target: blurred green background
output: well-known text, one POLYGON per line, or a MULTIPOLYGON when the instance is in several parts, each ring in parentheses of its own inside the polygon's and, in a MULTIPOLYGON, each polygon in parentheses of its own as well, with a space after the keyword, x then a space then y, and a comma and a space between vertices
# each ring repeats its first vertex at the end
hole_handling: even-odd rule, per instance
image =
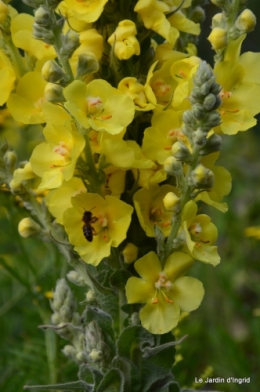
MULTIPOLYGON (((248 226, 260 225, 260 129, 259 124, 255 129, 239 134, 234 137, 224 137, 222 153, 218 164, 224 166, 231 172, 233 179, 232 191, 226 199, 230 210, 223 214, 211 208, 208 212, 219 231, 218 246, 222 261, 216 268, 197 262, 190 274, 199 278, 204 283, 206 295, 200 308, 183 321, 178 328, 179 336, 189 335, 177 352, 184 358, 175 365, 176 378, 183 387, 191 388, 195 378, 199 378, 209 365, 214 369, 210 377, 235 378, 251 377, 251 384, 227 384, 205 385, 201 390, 215 390, 227 392, 245 391, 259 392, 260 382, 259 364, 260 358, 260 241, 245 236, 244 231, 248 226)), ((42 384, 67 381, 76 379, 77 367, 61 354, 60 350, 66 343, 50 332, 46 333, 36 327, 49 321, 50 311, 48 292, 54 288, 57 278, 65 276, 68 268, 53 245, 30 239, 24 240, 18 235, 17 228, 19 221, 27 214, 16 199, 7 193, 0 192, 0 225, 1 229, 0 244, 0 345, 1 349, 0 364, 0 391, 5 392, 21 392, 24 384, 42 384)), ((11 145, 17 146, 20 160, 28 158, 26 147, 40 138, 39 129, 33 125, 18 131, 15 136, 8 126, 0 129, 0 135, 8 138, 11 145)), ((203 27, 203 32, 199 46, 199 55, 212 64, 212 52, 206 38, 210 31, 210 19, 218 10, 210 3, 207 7, 208 18, 203 27)), ((260 51, 260 22, 253 33, 249 34, 243 46, 244 51, 260 51)), ((251 0, 248 7, 260 18, 260 0, 251 0)), ((11 2, 14 7, 31 11, 30 7, 25 7, 20 0, 11 2)), ((80 292, 79 301, 84 300, 80 292)))

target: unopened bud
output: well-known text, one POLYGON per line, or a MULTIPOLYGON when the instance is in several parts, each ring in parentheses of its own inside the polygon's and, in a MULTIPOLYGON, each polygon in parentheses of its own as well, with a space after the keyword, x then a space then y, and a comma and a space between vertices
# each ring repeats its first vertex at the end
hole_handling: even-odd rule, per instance
POLYGON ((91 303, 91 302, 95 302, 96 300, 96 296, 94 290, 90 290, 86 293, 86 297, 87 301, 91 303))
POLYGON ((68 79, 60 66, 53 60, 46 61, 42 68, 42 75, 44 79, 48 82, 55 83, 60 83, 62 84, 68 81, 66 80, 68 79))
POLYGON ((211 44, 213 49, 217 51, 217 50, 221 50, 227 47, 227 32, 223 29, 218 27, 214 27, 212 31, 208 37, 208 41, 209 40, 211 44))
POLYGON ((221 148, 222 140, 220 136, 214 133, 210 137, 206 139, 206 142, 202 149, 200 151, 200 155, 207 155, 211 153, 219 151, 221 148))
POLYGON ((42 27, 49 28, 52 26, 52 20, 51 16, 50 11, 43 6, 40 6, 35 12, 34 22, 38 25, 42 27))
POLYGON ((128 243, 124 249, 122 253, 123 255, 124 262, 127 264, 129 264, 137 260, 138 251, 138 247, 132 243, 128 243))
POLYGON ((54 34, 52 30, 41 26, 36 23, 34 23, 33 26, 33 35, 35 39, 37 39, 41 40, 50 45, 53 45, 55 42, 55 38, 54 34))
POLYGON ((63 89, 60 85, 52 83, 48 83, 45 87, 44 93, 44 97, 48 100, 47 101, 54 103, 59 102, 64 102, 65 100, 65 99, 63 95, 63 89))
POLYGON ((221 123, 221 119, 220 114, 216 111, 215 111, 208 113, 208 114, 205 121, 205 125, 210 129, 217 126, 221 123))
POLYGON ((174 176, 178 176, 177 177, 182 174, 182 163, 172 156, 171 156, 167 158, 164 163, 164 170, 165 170, 167 174, 174 176))
POLYGON ((62 35, 62 43, 61 54, 64 58, 69 59, 77 48, 79 47, 80 43, 79 36, 75 31, 71 30, 70 29, 67 33, 62 35))
POLYGON ((200 6, 196 6, 193 11, 190 17, 191 20, 196 23, 200 23, 204 21, 206 16, 205 13, 205 11, 200 6))
POLYGON ((166 210, 174 212, 177 212, 179 209, 180 202, 180 198, 173 192, 168 192, 163 199, 163 203, 166 210))
POLYGON ((68 280, 76 285, 81 286, 83 286, 85 283, 84 279, 77 273, 79 272, 73 271, 69 271, 69 273, 67 273, 67 276, 68 280))
POLYGON ((243 32, 250 32, 253 30, 254 30, 256 23, 256 18, 254 14, 251 10, 247 9, 245 9, 239 16, 237 19, 235 24, 238 29, 243 32))
POLYGON ((74 359, 74 358, 77 353, 76 349, 71 345, 66 345, 62 350, 63 353, 66 357, 74 359))
POLYGON ((77 73, 77 78, 80 77, 85 77, 89 75, 98 71, 99 69, 99 64, 98 60, 95 55, 91 52, 87 52, 83 54, 80 54, 78 58, 77 73))
POLYGON ((191 154, 188 148, 183 142, 179 141, 176 141, 172 146, 171 152, 175 159, 185 162, 190 162, 191 158, 191 154))
POLYGON ((195 103, 192 107, 192 111, 196 119, 199 120, 203 119, 203 118, 205 115, 205 109, 203 105, 199 103, 195 103))
POLYGON ((32 219, 27 217, 21 220, 18 225, 18 231, 21 237, 26 238, 34 236, 40 233, 42 229, 41 228, 38 223, 37 223, 32 219))
POLYGON ((191 174, 191 179, 193 184, 195 188, 200 189, 212 188, 214 184, 214 176, 213 172, 209 169, 205 168, 202 164, 199 164, 193 171, 191 174))
POLYGON ((45 1, 43 0, 23 0, 24 3, 34 8, 37 8, 43 4, 44 4, 45 1))
POLYGON ((90 359, 94 362, 100 362, 103 358, 102 351, 97 349, 93 349, 89 354, 90 359))
POLYGON ((220 105, 221 101, 218 95, 217 96, 213 94, 209 93, 205 98, 203 104, 204 108, 208 111, 216 109, 219 105, 220 105))
POLYGON ((6 168, 7 169, 9 173, 13 173, 15 169, 17 161, 17 157, 15 153, 12 151, 6 151, 3 158, 6 168))
POLYGON ((0 24, 3 24, 4 23, 9 12, 8 6, 1 0, 0 1, 0 24))
POLYGON ((204 130, 201 128, 197 128, 195 132, 194 130, 193 136, 193 139, 196 144, 201 147, 202 145, 203 147, 206 143, 206 139, 208 132, 204 130))
POLYGON ((219 27, 221 27, 223 22, 223 15, 222 13, 218 13, 214 15, 212 19, 212 28, 219 27))

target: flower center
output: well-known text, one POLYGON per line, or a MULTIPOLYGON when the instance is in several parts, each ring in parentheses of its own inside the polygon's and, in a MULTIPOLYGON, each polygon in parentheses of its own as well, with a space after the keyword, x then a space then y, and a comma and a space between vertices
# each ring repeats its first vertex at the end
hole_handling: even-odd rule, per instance
POLYGON ((152 300, 152 304, 157 304, 159 301, 158 297, 160 293, 162 298, 162 299, 167 302, 169 303, 173 303, 173 301, 167 297, 166 293, 169 292, 172 286, 172 284, 170 280, 168 280, 167 276, 164 272, 160 272, 162 273, 159 273, 159 277, 157 281, 155 283, 156 294, 152 300))
POLYGON ((232 92, 221 90, 221 93, 220 91, 219 95, 222 101, 226 99, 231 97, 232 96, 232 92))
POLYGON ((51 164, 50 167, 51 168, 55 168, 65 166, 70 163, 71 159, 71 149, 69 145, 62 141, 60 143, 53 148, 53 152, 59 155, 57 157, 55 160, 55 163, 51 164))
POLYGON ((103 103, 101 98, 99 97, 87 97, 88 113, 91 114, 99 114, 103 109, 103 103))
POLYGON ((166 84, 164 80, 158 79, 152 86, 152 88, 156 97, 162 97, 166 95, 166 94, 170 92, 171 88, 171 86, 167 84, 166 84))

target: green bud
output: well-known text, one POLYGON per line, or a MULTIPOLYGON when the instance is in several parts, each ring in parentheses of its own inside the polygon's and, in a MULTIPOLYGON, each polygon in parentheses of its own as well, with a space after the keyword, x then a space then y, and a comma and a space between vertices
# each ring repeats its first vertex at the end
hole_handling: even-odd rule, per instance
POLYGON ((77 78, 84 77, 96 72, 99 70, 99 64, 98 60, 95 55, 91 52, 87 52, 79 55, 77 69, 77 78))
POLYGON ((74 360, 75 357, 77 353, 77 350, 71 345, 67 345, 61 350, 65 356, 74 360))
POLYGON ((83 278, 77 273, 79 272, 73 271, 69 271, 71 272, 67 273, 67 277, 69 281, 78 286, 84 286, 85 284, 85 282, 83 278))
POLYGON ((53 33, 52 30, 46 28, 41 26, 36 23, 34 23, 33 26, 33 34, 35 39, 37 39, 42 40, 48 44, 53 45, 55 42, 55 38, 53 33))
POLYGON ((172 156, 169 156, 165 161, 164 166, 164 170, 165 170, 167 174, 178 177, 183 174, 182 163, 172 156))
POLYGON ((45 88, 44 93, 44 95, 47 100, 48 101, 54 103, 60 102, 64 102, 65 100, 63 93, 63 89, 60 85, 52 83, 48 83, 45 88))
POLYGON ((51 15, 50 10, 49 10, 42 6, 40 6, 35 12, 34 22, 41 27, 50 28, 52 25, 52 19, 51 15))
POLYGON ((90 359, 94 362, 101 362, 103 359, 103 355, 101 350, 96 349, 92 349, 92 350, 89 354, 90 359))
POLYGON ((213 110, 217 108, 221 102, 219 98, 219 102, 218 103, 217 98, 218 96, 213 95, 215 94, 208 94, 205 98, 203 103, 203 107, 208 111, 213 110))
POLYGON ((15 153, 14 152, 9 150, 10 151, 6 151, 3 157, 3 158, 5 165, 6 168, 9 173, 13 173, 13 172, 15 169, 17 161, 17 157, 15 153))
POLYGON ((48 0, 48 6, 49 8, 54 10, 55 9, 56 9, 59 4, 59 2, 60 4, 62 0, 48 0))
POLYGON ((206 140, 208 132, 203 129, 200 127, 195 130, 197 131, 194 131, 193 136, 194 143, 195 143, 200 147, 205 145, 207 140, 206 140))
POLYGON ((206 82, 212 77, 213 73, 211 69, 208 64, 204 61, 202 61, 199 66, 196 74, 194 78, 194 82, 195 86, 200 86, 206 82))
POLYGON ((190 98, 191 103, 194 104, 198 102, 202 103, 205 96, 205 94, 202 94, 200 87, 194 87, 191 93, 190 98))
POLYGON ((195 103, 192 107, 192 111, 194 115, 197 120, 202 120, 204 118, 205 114, 205 108, 199 103, 195 103))
POLYGON ((214 152, 220 151, 222 142, 222 138, 217 134, 213 133, 210 137, 206 139, 206 142, 202 149, 200 151, 200 155, 207 155, 214 152))
POLYGON ((96 298, 94 290, 89 290, 86 294, 86 299, 89 303, 97 301, 96 300, 96 298))
POLYGON ((219 27, 223 27, 223 16, 222 12, 215 14, 212 19, 212 28, 219 27))
POLYGON ((174 143, 171 150, 173 157, 180 161, 185 162, 187 163, 191 161, 191 154, 188 148, 183 142, 179 141, 178 141, 174 143))
POLYGON ((67 33, 62 35, 62 43, 61 54, 64 58, 69 59, 77 48, 79 47, 80 43, 79 36, 75 31, 71 30, 70 29, 67 33))
POLYGON ((213 187, 214 183, 214 176, 213 172, 209 169, 205 168, 202 164, 200 164, 192 171, 191 176, 191 181, 195 189, 208 189, 213 187))
POLYGON ((186 110, 183 115, 183 120, 186 125, 187 123, 187 125, 192 127, 196 126, 197 122, 197 120, 194 115, 192 111, 190 110, 186 110))
POLYGON ((205 11, 200 6, 196 6, 193 11, 190 17, 190 19, 196 23, 201 23, 205 20, 206 14, 205 16, 205 11))
POLYGON ((210 129, 217 126, 221 123, 221 118, 219 113, 215 111, 209 113, 208 114, 205 121, 205 125, 210 129))
POLYGON ((55 83, 59 83, 63 85, 67 83, 68 79, 68 78, 59 65, 53 60, 49 60, 43 65, 42 70, 42 75, 44 79, 48 82, 55 83))
POLYGON ((4 139, 1 139, 0 142, 0 156, 4 155, 4 154, 9 148, 8 142, 4 139))

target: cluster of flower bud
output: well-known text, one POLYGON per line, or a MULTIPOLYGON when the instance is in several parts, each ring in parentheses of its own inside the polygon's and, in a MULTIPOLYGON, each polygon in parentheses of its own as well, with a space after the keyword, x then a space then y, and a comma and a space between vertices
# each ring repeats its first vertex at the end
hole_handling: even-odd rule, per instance
POLYGON ((72 340, 75 332, 73 326, 77 326, 80 325, 80 315, 76 311, 76 302, 70 289, 65 279, 61 279, 57 281, 57 282, 51 305, 53 312, 51 319, 53 324, 57 326, 62 327, 56 331, 60 336, 68 340, 72 340), (68 325, 67 327, 66 324, 72 324, 72 326, 68 325), (63 329, 63 325, 65 325, 63 329))
POLYGON ((194 78, 194 87, 190 96, 190 101, 192 105, 192 109, 184 112, 183 119, 185 124, 184 128, 184 132, 188 137, 192 144, 198 150, 201 155, 206 155, 212 152, 220 150, 221 144, 221 139, 216 135, 210 135, 208 134, 210 130, 220 124, 220 116, 216 109, 221 105, 221 100, 219 96, 220 86, 216 83, 215 78, 211 69, 205 62, 202 61, 194 78))
POLYGON ((37 8, 42 5, 48 5, 48 8, 53 10, 57 8, 58 5, 62 0, 28 0, 22 0, 25 4, 30 6, 34 8, 37 8))

